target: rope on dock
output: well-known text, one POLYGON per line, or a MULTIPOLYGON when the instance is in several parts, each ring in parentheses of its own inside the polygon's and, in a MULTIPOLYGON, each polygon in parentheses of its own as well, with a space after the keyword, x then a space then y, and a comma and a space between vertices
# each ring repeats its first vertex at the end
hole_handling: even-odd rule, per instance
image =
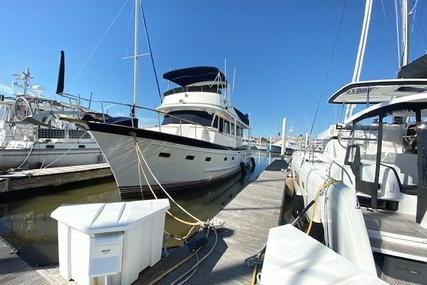
MULTIPOLYGON (((201 250, 201 246, 192 254, 183 259, 151 282, 150 285, 158 282, 168 274, 186 262, 194 256, 196 256, 197 262, 187 271, 172 282, 173 285, 181 285, 187 282, 195 274, 199 267, 200 263, 204 261, 214 250, 218 241, 218 234, 213 223, 209 221, 205 222, 202 221, 183 208, 180 204, 176 202, 164 188, 155 176, 144 157, 135 136, 134 137, 135 148, 138 161, 138 169, 140 169, 148 186, 155 199, 158 199, 146 175, 142 162, 144 163, 152 177, 168 198, 186 214, 195 220, 197 222, 190 222, 177 217, 167 210, 167 214, 177 221, 191 227, 188 233, 183 237, 178 237, 174 234, 173 237, 180 240, 185 240, 189 238, 196 226, 199 226, 207 231, 206 236, 206 240, 209 236, 211 230, 215 235, 215 240, 213 246, 207 254, 200 259, 197 253, 201 250)), ((142 192, 142 186, 141 179, 139 179, 140 187, 142 192)))

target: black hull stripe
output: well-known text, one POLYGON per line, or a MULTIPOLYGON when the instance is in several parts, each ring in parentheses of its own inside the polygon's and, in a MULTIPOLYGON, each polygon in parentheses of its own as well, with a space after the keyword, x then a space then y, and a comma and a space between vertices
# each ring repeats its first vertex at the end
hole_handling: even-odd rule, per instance
MULTIPOLYGON (((181 183, 167 184, 161 185, 169 192, 182 191, 190 189, 195 189, 200 187, 222 182, 227 179, 235 175, 238 175, 241 171, 240 167, 239 169, 224 175, 211 180, 204 180, 188 182, 181 183)), ((121 198, 131 198, 141 196, 141 187, 142 189, 143 195, 151 196, 152 195, 149 185, 140 185, 143 187, 137 186, 126 186, 118 187, 121 198)), ((151 185, 151 187, 156 194, 160 194, 164 192, 161 189, 158 185, 151 185)))
POLYGON ((130 136, 136 135, 137 137, 156 140, 169 142, 184 145, 197 147, 204 148, 226 150, 246 150, 247 148, 243 147, 237 148, 229 147, 200 140, 166 133, 164 133, 137 128, 125 126, 109 124, 93 122, 87 122, 90 131, 92 131, 130 136))

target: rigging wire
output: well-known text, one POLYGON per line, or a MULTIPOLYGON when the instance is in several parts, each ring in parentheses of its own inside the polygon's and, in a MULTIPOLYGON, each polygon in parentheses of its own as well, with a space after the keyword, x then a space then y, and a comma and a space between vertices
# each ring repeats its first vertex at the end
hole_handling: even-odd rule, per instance
POLYGON ((383 14, 385 21, 386 24, 388 21, 388 20, 385 8, 384 2, 385 1, 381 0, 381 5, 383 14))
POLYGON ((336 36, 334 42, 332 51, 330 56, 326 74, 323 83, 321 91, 319 95, 317 104, 310 130, 309 135, 310 136, 311 136, 320 106, 321 100, 323 96, 330 70, 332 62, 335 52, 337 45, 338 40, 341 30, 344 17, 348 1, 346 0, 344 4, 341 16, 339 22, 339 24, 336 36))
POLYGON ((160 100, 162 100, 162 94, 161 94, 159 82, 155 65, 154 58, 151 46, 151 42, 149 36, 147 27, 145 15, 142 3, 142 0, 140 2, 140 9, 143 21, 147 43, 149 49, 149 53, 151 60, 154 74, 156 82, 157 89, 160 100))
POLYGON ((104 39, 114 24, 126 5, 129 0, 126 0, 121 7, 118 12, 112 20, 100 38, 97 42, 92 50, 89 54, 80 68, 71 81, 70 86, 71 87, 76 80, 87 64, 104 39))

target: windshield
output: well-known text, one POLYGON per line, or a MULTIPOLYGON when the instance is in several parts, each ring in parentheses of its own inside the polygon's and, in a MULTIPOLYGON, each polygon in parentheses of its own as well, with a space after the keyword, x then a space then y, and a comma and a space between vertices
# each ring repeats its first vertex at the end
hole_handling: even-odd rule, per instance
POLYGON ((0 120, 6 121, 8 117, 9 111, 9 109, 4 105, 0 105, 0 120))

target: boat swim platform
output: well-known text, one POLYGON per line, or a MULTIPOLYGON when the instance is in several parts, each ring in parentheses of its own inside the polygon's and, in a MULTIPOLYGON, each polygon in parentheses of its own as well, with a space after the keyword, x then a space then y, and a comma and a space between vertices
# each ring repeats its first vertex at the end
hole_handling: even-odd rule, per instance
MULTIPOLYGON (((287 161, 275 160, 261 173, 257 179, 248 185, 222 210, 211 220, 215 224, 225 223, 217 228, 218 240, 212 254, 203 261, 193 276, 186 284, 250 284, 253 268, 246 265, 244 261, 262 249, 267 240, 269 229, 281 225, 282 207, 285 196, 284 192, 285 176, 283 170, 287 168, 287 161)), ((149 284, 164 272, 192 253, 186 245, 171 253, 168 257, 163 259, 156 265, 141 272, 139 278, 134 284, 142 285, 149 284)), ((160 280, 157 284, 170 284, 177 278, 191 268, 196 262, 196 258, 194 257, 160 280)), ((201 259, 210 251, 214 243, 214 233, 211 232, 207 244, 203 246, 198 255, 201 259)))
POLYGON ((91 164, 71 166, 56 167, 48 168, 25 170, 17 172, 11 172, 0 175, 0 197, 5 196, 10 196, 16 192, 23 192, 27 190, 44 188, 45 187, 57 186, 70 183, 88 181, 94 179, 106 178, 112 176, 112 172, 108 163, 100 163, 98 164, 91 164))

